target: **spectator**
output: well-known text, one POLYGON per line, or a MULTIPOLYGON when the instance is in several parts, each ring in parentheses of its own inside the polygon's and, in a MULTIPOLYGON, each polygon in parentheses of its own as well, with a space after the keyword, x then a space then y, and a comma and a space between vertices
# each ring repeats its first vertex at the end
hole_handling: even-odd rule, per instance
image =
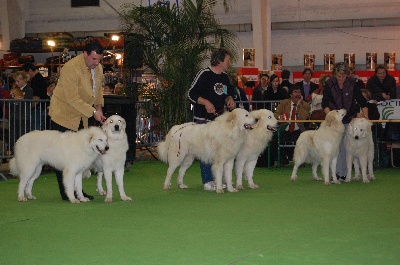
POLYGON ((379 120, 380 118, 380 114, 377 105, 378 102, 375 100, 371 100, 371 95, 370 91, 364 88, 364 89, 361 90, 362 94, 363 95, 367 102, 368 114, 368 118, 371 120, 379 120))
POLYGON ((267 74, 262 74, 260 78, 260 82, 256 88, 254 88, 252 95, 252 110, 256 110, 265 108, 264 105, 264 103, 253 103, 259 101, 264 101, 264 97, 263 95, 267 89, 269 84, 269 75, 267 74))
POLYGON ((349 67, 349 76, 355 79, 356 80, 356 84, 359 89, 364 89, 365 87, 365 86, 364 82, 360 79, 359 79, 358 75, 356 75, 355 69, 353 67, 349 67))
MULTIPOLYGON (((40 73, 37 67, 31 63, 25 63, 22 68, 30 77, 30 85, 33 91, 33 99, 49 99, 47 92, 47 83, 43 76, 40 73)), ((45 130, 46 118, 47 114, 46 106, 47 104, 43 102, 34 102, 32 111, 31 116, 32 125, 32 130, 45 130)))
POLYGON ((319 79, 319 88, 317 89, 311 94, 307 97, 307 101, 310 102, 311 109, 310 110, 311 113, 316 110, 322 110, 322 106, 321 105, 323 96, 323 92, 325 84, 325 82, 331 78, 333 76, 329 74, 322 74, 319 79))
POLYGON ((289 80, 290 76, 290 71, 286 69, 283 69, 281 73, 282 82, 281 83, 282 88, 284 88, 284 91, 285 89, 287 94, 289 90, 293 85, 289 80))
MULTIPOLYGON (((225 72, 229 67, 231 55, 227 50, 220 48, 212 53, 210 62, 211 66, 201 69, 197 74, 188 92, 188 97, 194 107, 194 119, 196 123, 205 123, 213 119, 224 112, 227 106, 231 110, 235 108, 235 103, 233 99, 234 93, 232 85, 229 84, 229 75, 225 72)), ((201 162, 200 164, 202 180, 204 186, 204 190, 215 191, 215 184, 211 169, 211 165, 201 162)))
MULTIPOLYGON (((31 112, 31 102, 23 101, 19 102, 12 102, 10 105, 10 146, 13 151, 13 147, 20 136, 24 135, 30 131, 30 117, 29 113, 31 112)), ((10 91, 10 95, 13 95, 13 98, 22 100, 25 99, 33 99, 33 92, 32 88, 28 84, 29 79, 29 75, 24 71, 16 71, 12 76, 15 81, 15 87, 10 91)))
MULTIPOLYGON (((273 74, 270 78, 270 84, 267 89, 264 93, 264 100, 272 101, 276 101, 285 99, 289 98, 287 92, 281 87, 279 78, 277 75, 273 74)), ((275 111, 275 106, 271 105, 267 107, 266 108, 272 111, 275 111)))
POLYGON ((386 68, 382 65, 378 65, 375 71, 375 75, 368 79, 366 88, 370 91, 371 95, 371 99, 379 101, 394 99, 396 98, 396 83, 395 78, 388 73, 386 68))
POLYGON ((108 95, 110 94, 114 94, 114 90, 115 86, 113 83, 108 83, 104 85, 104 91, 103 93, 108 95))
POLYGON ((50 99, 51 98, 54 92, 55 86, 56 88, 56 83, 55 81, 51 81, 51 83, 50 81, 47 87, 47 95, 50 99))
MULTIPOLYGON (((282 100, 279 104, 273 115, 278 119, 282 119, 297 120, 299 119, 304 120, 308 119, 310 107, 308 103, 302 100, 301 88, 295 85, 294 85, 289 89, 290 98, 282 100)), ((301 132, 305 130, 304 123, 293 123, 295 122, 289 124, 285 123, 281 123, 280 130, 280 143, 289 142, 296 142, 301 132)), ((271 157, 271 165, 278 161, 278 134, 274 134, 274 135, 270 143, 271 157)), ((292 161, 293 153, 293 149, 288 150, 286 153, 282 148, 280 151, 280 166, 284 166, 288 164, 290 159, 292 161)), ((267 161, 266 149, 257 162, 257 166, 261 166, 266 165, 267 161)))
MULTIPOLYGON (((348 76, 349 74, 349 70, 344 63, 338 63, 334 65, 332 78, 326 81, 323 93, 322 106, 326 114, 330 111, 333 110, 345 109, 347 112, 342 121, 346 129, 352 118, 357 117, 364 117, 368 118, 368 114, 367 101, 363 96, 360 89, 357 87, 355 79, 348 76), (362 110, 362 114, 360 113, 360 106, 362 110)), ((336 170, 336 177, 343 181, 346 178, 347 172, 346 156, 343 138, 340 144, 336 170)))
POLYGON ((114 93, 117 95, 123 95, 124 93, 124 88, 122 83, 118 82, 115 86, 114 89, 114 93))
POLYGON ((309 68, 305 68, 302 73, 303 75, 303 80, 294 84, 301 88, 301 90, 303 98, 304 99, 308 102, 310 102, 306 100, 308 96, 308 95, 312 94, 317 88, 318 90, 318 85, 311 81, 311 79, 313 75, 313 71, 309 68))
MULTIPOLYGON (((242 108, 248 111, 250 111, 250 104, 249 104, 247 96, 243 88, 239 87, 238 82, 238 77, 236 72, 231 72, 229 76, 230 77, 230 81, 233 86, 235 94, 233 97, 235 102, 237 102, 236 104, 236 108, 242 108)), ((246 87, 251 86, 251 84, 249 81, 246 83, 246 87)))

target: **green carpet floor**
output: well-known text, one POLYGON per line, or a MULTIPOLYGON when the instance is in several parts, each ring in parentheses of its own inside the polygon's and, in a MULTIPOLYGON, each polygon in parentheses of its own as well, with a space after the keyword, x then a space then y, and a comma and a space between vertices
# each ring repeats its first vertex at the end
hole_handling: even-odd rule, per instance
MULTIPOLYGON (((344 183, 327 187, 323 183, 312 181, 310 166, 300 168, 298 182, 290 182, 291 167, 275 169, 256 168, 255 181, 261 188, 257 190, 246 190, 235 193, 216 194, 202 190, 199 165, 195 163, 189 170, 184 181, 191 187, 186 190, 177 189, 174 175, 172 190, 166 191, 162 189, 167 166, 159 161, 143 161, 134 163, 130 171, 125 174, 125 191, 134 198, 132 202, 121 202, 114 182, 114 202, 104 204, 104 197, 96 195, 94 201, 78 204, 61 201, 54 173, 42 175, 35 184, 33 192, 37 200, 24 203, 18 202, 16 193, 19 179, 0 181, 0 264, 212 264, 400 264, 400 170, 391 168, 377 170, 375 175, 377 180, 369 184, 358 182, 344 183)), ((95 176, 83 182, 86 193, 95 194, 95 176)))

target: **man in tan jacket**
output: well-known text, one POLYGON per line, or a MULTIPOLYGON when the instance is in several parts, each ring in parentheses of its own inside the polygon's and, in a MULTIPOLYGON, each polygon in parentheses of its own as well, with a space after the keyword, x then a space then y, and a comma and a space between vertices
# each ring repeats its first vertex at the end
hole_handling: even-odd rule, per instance
MULTIPOLYGON (((88 118, 93 116, 96 120, 101 122, 106 119, 102 112, 102 107, 104 103, 102 88, 103 69, 100 61, 103 55, 103 48, 98 42, 91 42, 85 46, 83 53, 77 56, 66 63, 61 70, 59 79, 50 101, 49 114, 51 118, 51 129, 63 132, 70 130, 77 131, 82 128, 88 128, 88 118)), ((63 200, 68 200, 63 183, 61 171, 56 171, 56 173, 61 195, 63 200)), ((90 199, 94 197, 84 193, 84 196, 90 199)))
MULTIPOLYGON (((282 120, 284 119, 291 120, 305 120, 309 118, 310 105, 306 102, 303 99, 301 87, 297 85, 293 85, 289 90, 289 99, 285 99, 280 102, 274 114, 275 118, 282 120)), ((287 142, 296 142, 300 135, 305 129, 304 123, 298 123, 292 122, 288 124, 286 123, 281 123, 280 128, 280 144, 287 142)), ((287 165, 293 156, 293 148, 280 149, 280 166, 287 165)), ((275 134, 270 144, 271 156, 271 164, 273 165, 274 161, 278 161, 278 139, 277 134, 275 134)))

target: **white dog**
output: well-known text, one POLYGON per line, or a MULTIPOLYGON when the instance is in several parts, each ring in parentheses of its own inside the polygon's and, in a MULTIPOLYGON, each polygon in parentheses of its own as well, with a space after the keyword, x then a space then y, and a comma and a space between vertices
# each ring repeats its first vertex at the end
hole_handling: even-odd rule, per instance
POLYGON ((358 180, 360 179, 359 171, 359 164, 361 167, 362 178, 364 183, 369 183, 369 180, 375 180, 373 169, 374 150, 374 146, 371 127, 372 127, 372 123, 368 120, 364 118, 353 118, 348 127, 346 131, 345 138, 346 161, 347 163, 347 174, 345 182, 350 182, 351 178, 352 164, 354 161, 355 173, 355 179, 358 180), (367 166, 368 168, 368 176, 367 173, 367 166))
POLYGON ((253 130, 248 130, 246 133, 245 140, 236 156, 235 162, 236 182, 236 187, 238 190, 243 189, 242 182, 242 176, 244 172, 248 182, 248 187, 252 189, 256 189, 259 187, 253 181, 253 173, 259 156, 264 150, 268 144, 272 140, 273 133, 278 125, 278 123, 272 112, 265 109, 261 109, 250 112, 250 114, 258 120, 256 124, 253 126, 253 130))
POLYGON ((166 136, 166 140, 158 145, 158 150, 160 159, 169 165, 164 185, 164 189, 170 189, 170 183, 172 175, 177 167, 180 166, 179 174, 177 182, 180 188, 188 188, 183 182, 184 174, 196 158, 204 162, 212 164, 212 172, 216 182, 216 193, 223 193, 222 180, 223 173, 225 173, 225 177, 227 184, 227 191, 232 192, 238 191, 232 187, 232 170, 235 157, 245 138, 245 129, 251 129, 257 120, 249 114, 246 110, 238 108, 230 112, 225 113, 214 120, 206 124, 185 123, 185 124, 174 126, 166 136))
POLYGON ((322 173, 324 177, 325 185, 330 185, 329 176, 329 167, 331 170, 333 183, 339 184, 340 183, 337 179, 336 174, 337 157, 339 152, 339 146, 344 133, 344 127, 342 120, 346 113, 344 109, 339 110, 334 110, 329 112, 326 116, 319 129, 311 131, 306 131, 300 134, 300 136, 297 141, 294 152, 294 165, 291 180, 294 181, 297 179, 297 171, 300 165, 306 162, 312 164, 312 176, 314 180, 321 180, 317 174, 318 165, 321 164, 322 168, 322 173))
POLYGON ((126 201, 130 201, 133 199, 125 194, 123 183, 125 160, 126 162, 126 153, 129 148, 126 132, 125 133, 126 123, 124 119, 117 115, 111 115, 104 123, 102 127, 107 136, 109 149, 108 148, 107 153, 101 156, 95 161, 94 166, 97 172, 97 190, 100 195, 106 195, 105 202, 112 202, 112 174, 114 173, 115 178, 118 188, 121 200, 126 201), (104 191, 102 185, 102 178, 103 174, 106 181, 107 192, 104 191))
POLYGON ((48 130, 42 131, 34 131, 26 134, 19 138, 15 147, 15 157, 9 162, 11 174, 15 176, 19 176, 20 180, 18 191, 18 200, 24 202, 28 199, 32 200, 36 199, 32 194, 32 187, 35 180, 39 177, 43 165, 47 164, 59 170, 63 171, 63 180, 67 195, 71 203, 76 203, 89 201, 90 200, 82 195, 82 173, 101 155, 105 154, 108 148, 107 143, 107 137, 101 129, 96 127, 91 127, 88 129, 84 129, 77 132, 61 132, 48 130), (73 195, 75 189, 78 199, 73 195), (24 195, 24 189, 27 196, 27 199, 24 195))

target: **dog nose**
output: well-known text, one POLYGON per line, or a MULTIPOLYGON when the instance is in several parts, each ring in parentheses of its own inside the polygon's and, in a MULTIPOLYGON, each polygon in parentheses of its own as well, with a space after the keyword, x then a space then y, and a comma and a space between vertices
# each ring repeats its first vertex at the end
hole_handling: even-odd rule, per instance
POLYGON ((258 118, 255 118, 255 122, 258 122, 258 118))
POLYGON ((355 136, 355 139, 358 140, 359 138, 359 136, 355 136))
POLYGON ((115 130, 118 131, 119 129, 119 125, 115 125, 115 130))
POLYGON ((105 148, 106 151, 110 149, 109 148, 107 145, 105 148))

